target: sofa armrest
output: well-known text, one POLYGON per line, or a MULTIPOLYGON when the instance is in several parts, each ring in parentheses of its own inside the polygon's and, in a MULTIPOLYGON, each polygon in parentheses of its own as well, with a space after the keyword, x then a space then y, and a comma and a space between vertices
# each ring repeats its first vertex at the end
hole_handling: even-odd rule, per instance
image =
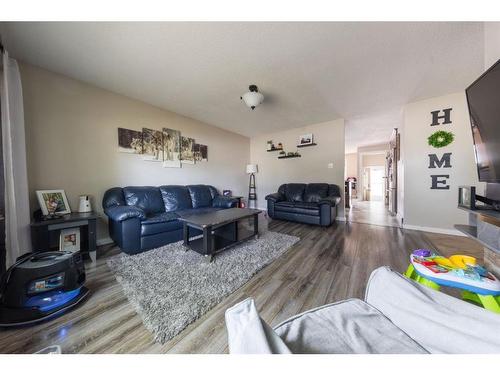
POLYGON ((118 205, 120 206, 115 206, 105 209, 105 213, 111 220, 120 222, 132 218, 137 218, 141 220, 146 218, 146 214, 141 208, 134 206, 128 206, 118 205))
POLYGON ((497 331, 500 324, 500 315, 417 283, 392 270, 388 267, 380 267, 372 272, 367 285, 365 296, 365 301, 382 313, 409 336, 431 353, 471 354, 476 353, 500 353, 500 336, 497 331))
POLYGON ((320 205, 327 204, 333 207, 337 206, 339 203, 341 199, 340 197, 336 196, 328 196, 326 197, 321 199, 318 204, 320 205))
POLYGON ((271 200, 269 201, 277 202, 285 200, 285 197, 280 193, 272 193, 274 194, 270 194, 265 197, 266 200, 271 200))
POLYGON ((232 354, 291 354, 290 350, 283 341, 274 331, 259 315, 253 299, 246 299, 225 311, 225 318, 228 337, 229 352, 232 354))
POLYGON ((238 203, 238 199, 236 198, 219 195, 213 199, 212 206, 218 208, 228 208, 237 207, 238 203))

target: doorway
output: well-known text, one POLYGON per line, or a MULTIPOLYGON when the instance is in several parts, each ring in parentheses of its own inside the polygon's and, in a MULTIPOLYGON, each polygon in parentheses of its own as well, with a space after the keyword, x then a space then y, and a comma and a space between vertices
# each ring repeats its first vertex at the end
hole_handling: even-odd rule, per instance
POLYGON ((346 207, 346 218, 348 222, 352 222, 388 226, 398 226, 396 217, 390 213, 387 206, 388 200, 388 187, 387 162, 389 154, 389 145, 384 145, 378 150, 372 150, 358 154, 358 168, 360 177, 359 181, 360 189, 360 193, 356 199, 352 199, 350 207, 346 207))
POLYGON ((384 166, 373 166, 366 168, 369 170, 367 182, 370 193, 367 200, 374 201, 382 201, 384 196, 384 181, 385 177, 384 170, 384 166))

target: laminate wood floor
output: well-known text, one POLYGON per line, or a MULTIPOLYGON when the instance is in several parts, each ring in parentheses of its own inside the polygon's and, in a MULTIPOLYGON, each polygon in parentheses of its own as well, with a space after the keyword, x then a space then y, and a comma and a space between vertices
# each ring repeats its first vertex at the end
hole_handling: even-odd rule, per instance
POLYGON ((96 265, 87 264, 88 286, 92 294, 84 304, 60 317, 42 324, 23 328, 0 330, 0 353, 32 353, 50 345, 60 345, 64 353, 227 353, 227 342, 223 311, 237 302, 250 296, 254 298, 263 318, 272 326, 291 316, 317 306, 351 297, 363 298, 366 282, 372 270, 383 265, 390 265, 395 271, 403 272, 407 265, 409 253, 414 249, 425 247, 447 254, 458 252, 481 256, 483 250, 468 238, 433 234, 396 228, 356 223, 337 223, 327 228, 281 221, 272 221, 262 218, 260 225, 261 230, 270 230, 298 236, 301 240, 281 257, 257 274, 247 283, 204 316, 189 326, 175 338, 163 345, 155 343, 152 335, 145 327, 106 265, 106 259, 119 252, 115 247, 100 248, 96 265))

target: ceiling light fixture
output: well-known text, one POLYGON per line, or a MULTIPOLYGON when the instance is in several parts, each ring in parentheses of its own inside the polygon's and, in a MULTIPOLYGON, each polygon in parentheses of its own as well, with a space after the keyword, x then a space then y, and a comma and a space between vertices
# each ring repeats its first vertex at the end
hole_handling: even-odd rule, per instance
POLYGON ((255 85, 250 85, 249 88, 250 91, 244 94, 239 98, 244 101, 247 106, 254 110, 256 106, 257 106, 263 102, 264 98, 263 93, 262 95, 259 91, 258 93, 258 87, 255 85))

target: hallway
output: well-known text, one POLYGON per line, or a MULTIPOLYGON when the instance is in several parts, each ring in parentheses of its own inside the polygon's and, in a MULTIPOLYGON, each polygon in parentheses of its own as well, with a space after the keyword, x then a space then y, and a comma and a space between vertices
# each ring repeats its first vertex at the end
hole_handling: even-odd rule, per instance
POLYGON ((351 222, 369 224, 384 226, 399 227, 396 216, 392 216, 388 211, 383 201, 368 201, 352 200, 352 208, 346 208, 346 221, 351 222))

